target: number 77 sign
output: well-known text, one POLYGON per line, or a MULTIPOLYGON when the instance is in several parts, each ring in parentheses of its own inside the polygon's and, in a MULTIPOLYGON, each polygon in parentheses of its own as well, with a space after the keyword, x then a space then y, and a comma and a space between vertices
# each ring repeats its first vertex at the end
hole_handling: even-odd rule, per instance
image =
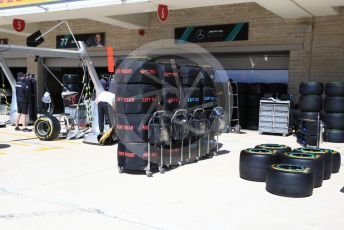
POLYGON ((166 5, 159 4, 158 7, 158 12, 157 10, 158 17, 161 22, 166 22, 168 18, 169 11, 168 10, 168 6, 166 5))

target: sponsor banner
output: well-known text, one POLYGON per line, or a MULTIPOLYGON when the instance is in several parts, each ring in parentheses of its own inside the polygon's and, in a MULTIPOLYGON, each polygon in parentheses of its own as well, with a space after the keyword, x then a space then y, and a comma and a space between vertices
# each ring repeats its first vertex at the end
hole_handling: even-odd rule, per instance
MULTIPOLYGON (((86 45, 88 47, 104 47, 105 43, 105 33, 103 32, 101 33, 94 33, 82 34, 78 34, 74 35, 77 41, 83 41, 86 45)), ((77 48, 75 42, 70 34, 66 34, 68 35, 60 35, 56 37, 56 48, 77 48)))
POLYGON ((194 43, 211 42, 237 41, 242 40, 248 40, 249 23, 237 23, 235 24, 216 25, 204 26, 184 27, 175 29, 175 35, 176 43, 181 44, 188 42, 194 43))

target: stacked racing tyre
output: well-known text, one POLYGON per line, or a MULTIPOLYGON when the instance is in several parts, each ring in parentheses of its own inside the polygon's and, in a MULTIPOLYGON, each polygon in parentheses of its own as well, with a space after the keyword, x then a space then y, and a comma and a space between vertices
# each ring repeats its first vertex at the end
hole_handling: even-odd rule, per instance
POLYGON ((276 155, 271 150, 259 148, 251 148, 243 150, 242 150, 240 154, 240 163, 239 167, 240 177, 246 180, 254 181, 259 182, 263 182, 266 180, 266 176, 267 170, 275 161, 276 163, 276 155))
POLYGON ((201 78, 202 76, 201 72, 201 68, 196 66, 180 65, 178 69, 181 82, 181 100, 180 107, 183 108, 187 109, 189 111, 193 111, 196 109, 201 108, 202 96, 201 78))
POLYGON ((324 180, 330 179, 333 169, 333 156, 332 152, 327 150, 328 149, 316 148, 298 148, 293 150, 294 153, 313 154, 315 154, 322 155, 324 163, 324 180))
POLYGON ((56 139, 59 135, 61 130, 61 126, 59 120, 55 117, 51 115, 45 115, 40 117, 35 121, 34 126, 34 130, 35 134, 39 140, 46 141, 51 141, 56 139))
POLYGON ((162 105, 162 109, 169 113, 170 114, 172 114, 179 108, 181 92, 180 89, 180 79, 178 70, 178 66, 170 63, 159 63, 158 66, 158 76, 161 82, 162 86, 162 95, 160 103, 162 105))
POLYGON ((288 146, 280 144, 261 144, 259 145, 258 145, 254 148, 266 149, 271 150, 276 156, 276 163, 278 163, 280 156, 284 154, 285 153, 291 152, 292 149, 288 146))
MULTIPOLYGON (((158 76, 161 82, 162 88, 162 94, 160 102, 162 109, 167 112, 167 116, 170 120, 174 113, 180 108, 181 96, 181 81, 178 69, 180 69, 178 65, 169 62, 167 63, 158 63, 158 76)), ((177 165, 180 159, 181 150, 184 156, 187 156, 186 148, 182 148, 182 146, 178 143, 173 141, 170 143, 162 146, 163 150, 163 156, 162 161, 164 166, 168 167, 172 165, 177 165)), ((166 125, 170 126, 170 122, 166 125)))
POLYGON ((323 137, 324 141, 328 142, 339 143, 344 143, 344 82, 330 82, 325 85, 325 91, 326 96, 325 98, 324 105, 325 115, 324 113, 325 131, 323 137))
MULTIPOLYGON (((178 69, 180 77, 181 85, 181 98, 180 109, 186 109, 189 115, 196 110, 202 108, 203 90, 202 84, 201 80, 206 72, 202 74, 202 68, 197 66, 184 65, 180 65, 178 69)), ((190 132, 188 137, 183 143, 183 144, 179 142, 179 145, 183 145, 180 149, 188 149, 190 152, 187 157, 183 157, 183 161, 187 162, 191 162, 196 160, 197 156, 196 157, 197 149, 197 141, 195 136, 190 132)), ((211 88, 205 92, 208 98, 207 99, 211 100, 212 94, 212 90, 211 88)), ((179 164, 183 164, 180 159, 179 164)), ((178 140, 175 144, 177 144, 178 140)))
POLYGON ((294 152, 287 152, 289 153, 285 153, 280 156, 280 163, 285 164, 303 166, 301 167, 306 167, 310 168, 313 172, 314 176, 314 187, 321 187, 324 179, 324 164, 323 155, 319 154, 302 153, 294 152))
POLYGON ((332 164, 332 173, 338 173, 340 169, 341 163, 341 154, 337 151, 329 149, 325 149, 332 154, 332 159, 333 157, 332 164))
POLYGON ((322 96, 324 89, 323 84, 318 82, 304 82, 300 84, 299 89, 300 96, 299 101, 299 110, 300 108, 299 122, 297 136, 297 140, 301 145, 306 146, 317 146, 319 141, 319 130, 313 127, 318 127, 318 124, 320 117, 321 112, 323 108, 323 100, 322 96), (306 127, 311 127, 313 128, 304 128, 306 127))
POLYGON ((152 176, 151 170, 155 170, 157 166, 158 153, 154 146, 150 146, 150 156, 148 150, 148 123, 151 116, 156 110, 161 96, 161 83, 159 77, 156 63, 150 61, 146 59, 141 59, 125 58, 116 69, 115 78, 117 84, 116 91, 116 100, 115 129, 116 135, 119 141, 117 155, 118 161, 118 165, 120 172, 141 171, 146 171, 147 175, 152 176))
POLYGON ((268 169, 266 175, 266 190, 271 193, 277 195, 287 197, 306 197, 312 195, 313 191, 314 183, 314 177, 313 172, 310 167, 305 167, 297 165, 289 164, 272 164, 268 169))

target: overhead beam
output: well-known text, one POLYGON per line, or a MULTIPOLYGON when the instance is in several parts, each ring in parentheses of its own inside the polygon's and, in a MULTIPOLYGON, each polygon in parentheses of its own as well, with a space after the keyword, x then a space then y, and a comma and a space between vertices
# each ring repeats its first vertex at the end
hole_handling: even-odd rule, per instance
POLYGON ((0 32, 6 33, 8 34, 12 34, 20 36, 27 37, 39 29, 39 28, 38 24, 37 24, 30 23, 25 25, 25 30, 22 32, 18 32, 13 29, 12 25, 2 25, 0 28, 0 32))
POLYGON ((311 17, 312 15, 291 1, 281 1, 261 0, 255 0, 258 4, 270 11, 286 19, 297 18, 307 17, 311 17))
POLYGON ((26 37, 30 35, 30 33, 20 32, 15 31, 12 27, 12 29, 9 29, 5 27, 0 27, 0 32, 10 34, 19 35, 17 36, 22 36, 26 37))
POLYGON ((149 16, 146 12, 146 14, 123 15, 112 17, 94 16, 90 18, 90 19, 104 23, 129 29, 136 29, 145 28, 149 26, 149 16))
MULTIPOLYGON (((317 16, 336 15, 337 13, 331 6, 329 2, 327 0, 325 1, 319 1, 315 4, 314 5, 314 0, 291 0, 296 4, 305 9, 313 15, 316 16, 317 16)), ((336 2, 331 2, 334 3, 336 2)), ((343 1, 342 4, 344 3, 343 1)))

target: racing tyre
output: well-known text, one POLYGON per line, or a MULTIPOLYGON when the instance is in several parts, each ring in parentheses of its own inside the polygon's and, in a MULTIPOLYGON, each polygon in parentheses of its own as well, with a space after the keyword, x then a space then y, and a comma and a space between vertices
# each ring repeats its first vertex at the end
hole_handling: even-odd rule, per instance
POLYGON ((39 117, 34 124, 34 131, 39 140, 46 141, 51 141, 57 138, 60 133, 61 129, 61 126, 59 120, 55 117, 51 115, 44 115, 46 116, 39 117))
POLYGON ((115 78, 118 84, 137 84, 156 85, 160 85, 161 81, 158 77, 157 64, 153 62, 143 59, 136 59, 126 58, 120 63, 116 69, 115 78))
POLYGON ((325 93, 327 96, 344 97, 344 82, 330 82, 325 85, 325 93))
POLYGON ((318 112, 322 110, 323 106, 323 101, 321 96, 314 95, 311 95, 307 96, 301 96, 299 104, 300 104, 300 110, 303 112, 318 112))
POLYGON ((158 66, 158 75, 162 83, 162 85, 167 86, 176 86, 180 85, 180 81, 179 74, 177 69, 177 65, 173 65, 170 63, 159 63, 158 66))
MULTIPOLYGON (((127 143, 119 142, 118 145, 117 153, 118 161, 118 165, 119 167, 124 169, 125 170, 144 170, 147 165, 148 161, 148 145, 145 143, 127 143)), ((153 146, 150 146, 150 156, 151 168, 157 168, 157 165, 160 154, 159 150, 153 146)))
POLYGON ((326 129, 323 135, 324 140, 325 142, 338 143, 344 143, 344 130, 334 129, 326 129))
POLYGON ((296 165, 304 167, 310 167, 314 174, 314 187, 321 187, 324 177, 324 161, 322 157, 322 155, 318 154, 296 153, 285 153, 280 156, 280 163, 285 164, 296 165))
POLYGON ((324 121, 326 125, 326 128, 331 129, 343 129, 344 131, 344 113, 326 113, 324 116, 324 121))
POLYGON ((179 68, 179 72, 181 80, 181 85, 186 86, 193 87, 197 87, 201 85, 201 80, 202 74, 200 74, 202 68, 194 66, 180 65, 179 68))
POLYGON ((150 114, 118 114, 117 112, 115 122, 116 120, 116 135, 119 141, 123 142, 132 143, 143 143, 147 142, 148 138, 148 123, 150 116, 150 114))
POLYGON ((253 148, 249 148, 249 149, 242 150, 240 154, 240 163, 239 167, 240 177, 246 180, 261 182, 264 182, 266 178, 266 173, 268 168, 275 162, 276 158, 275 154, 270 150, 264 149, 253 148))
POLYGON ((169 112, 173 112, 179 108, 180 98, 180 91, 178 87, 171 86, 169 87, 163 87, 162 90, 161 104, 163 108, 163 110, 165 110, 169 112))
POLYGON ((279 144, 260 144, 262 145, 258 145, 254 148, 259 148, 271 150, 276 156, 276 160, 279 160, 280 156, 285 153, 291 152, 292 149, 288 146, 279 144))
POLYGON ((321 114, 318 113, 320 112, 300 112, 299 115, 299 120, 310 120, 317 121, 318 119, 318 114, 319 114, 319 118, 322 119, 322 115, 321 114))
POLYGON ((331 152, 333 157, 333 162, 332 173, 338 173, 340 169, 341 163, 341 154, 338 152, 334 150, 328 149, 326 150, 330 152, 331 152))
POLYGON ((277 195, 287 197, 306 197, 312 195, 313 191, 314 183, 314 178, 312 170, 309 168, 295 165, 283 164, 274 164, 269 167, 267 171, 266 182, 266 190, 271 193, 277 195))
POLYGON ((116 87, 116 112, 123 114, 143 114, 148 112, 150 113, 154 112, 158 104, 158 98, 160 98, 161 91, 157 87, 148 85, 133 85, 121 84, 116 87))
POLYGON ((344 113, 344 97, 326 97, 324 103, 325 112, 330 113, 344 113))
POLYGON ((304 82, 300 84, 299 89, 299 93, 304 96, 309 95, 322 95, 323 93, 323 89, 324 87, 322 83, 316 82, 304 82))
POLYGON ((333 163, 333 158, 332 153, 326 150, 327 149, 317 148, 296 148, 298 149, 294 149, 293 152, 308 154, 319 154, 323 156, 324 166, 324 180, 330 179, 332 171, 333 163))
POLYGON ((191 109, 193 110, 199 107, 201 104, 202 97, 201 96, 201 92, 200 88, 192 87, 183 87, 182 90, 181 107, 184 108, 191 109))

